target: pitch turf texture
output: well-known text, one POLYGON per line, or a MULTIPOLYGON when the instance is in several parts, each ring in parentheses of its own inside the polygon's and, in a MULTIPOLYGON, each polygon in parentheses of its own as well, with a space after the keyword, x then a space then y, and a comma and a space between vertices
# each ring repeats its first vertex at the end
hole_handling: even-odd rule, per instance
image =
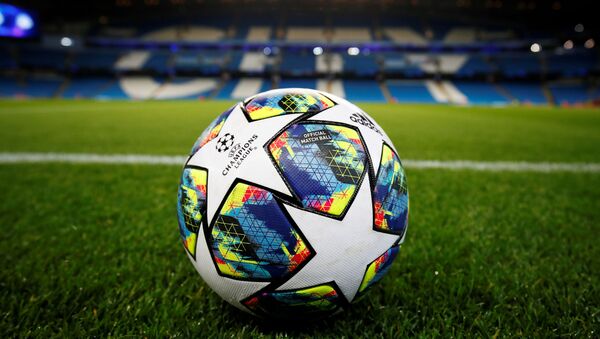
MULTIPOLYGON (((0 169, 0 331, 2 337, 25 336, 238 337, 242 336, 365 337, 441 336, 524 337, 574 336, 598 338, 600 327, 600 173, 573 173, 491 172, 407 169, 412 202, 408 237, 389 273, 365 298, 345 312, 325 321, 291 326, 258 321, 226 304, 206 286, 189 262, 180 243, 175 213, 175 203, 180 170, 178 166, 54 164, 1 164, 0 169)), ((402 158, 411 159, 558 162, 600 162, 600 110, 537 108, 473 108, 363 104, 363 108, 381 124, 393 140, 402 158)), ((130 153, 184 155, 205 126, 231 102, 172 102, 0 101, 0 152, 67 152, 113 154, 130 153)))

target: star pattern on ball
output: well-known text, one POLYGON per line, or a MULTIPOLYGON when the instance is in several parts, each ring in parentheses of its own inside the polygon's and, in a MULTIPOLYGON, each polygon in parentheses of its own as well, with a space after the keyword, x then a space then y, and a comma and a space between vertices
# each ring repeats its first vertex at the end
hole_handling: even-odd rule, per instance
MULTIPOLYGON (((366 270, 369 265, 399 241, 398 235, 377 232, 372 229, 373 212, 357 208, 350 207, 343 220, 338 220, 314 213, 310 213, 289 205, 285 205, 288 212, 296 224, 302 229, 304 237, 311 245, 316 253, 305 267, 276 289, 283 290, 301 288, 307 286, 323 284, 333 281, 337 284, 347 300, 352 302, 360 287, 366 270), (352 255, 352 260, 343 260, 346 253, 352 255)), ((367 181, 363 181, 355 198, 355 206, 369 206, 371 202, 371 190, 367 181)))

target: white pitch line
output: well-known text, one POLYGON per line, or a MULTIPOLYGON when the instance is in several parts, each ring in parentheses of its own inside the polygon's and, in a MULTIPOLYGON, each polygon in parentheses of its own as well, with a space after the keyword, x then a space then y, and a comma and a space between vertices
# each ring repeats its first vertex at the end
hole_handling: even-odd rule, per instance
POLYGON ((0 164, 29 163, 70 163, 93 164, 131 164, 154 165, 181 165, 182 167, 188 157, 182 156, 154 155, 130 154, 98 154, 76 153, 0 153, 0 164))
POLYGON ((415 169, 437 169, 460 170, 491 171, 535 172, 600 172, 600 163, 564 163, 542 162, 530 162, 498 161, 491 162, 483 161, 457 160, 444 161, 432 160, 403 160, 402 163, 405 167, 415 169))
MULTIPOLYGON (((173 165, 182 166, 186 160, 187 156, 128 154, 113 154, 61 153, 0 153, 0 164, 41 163, 68 163, 91 164, 129 164, 152 165, 173 165)), ((492 171, 533 172, 581 172, 600 173, 600 163, 572 163, 538 162, 500 161, 489 162, 485 161, 453 160, 444 161, 438 160, 402 160, 404 167, 411 169, 434 169, 457 170, 492 171)))

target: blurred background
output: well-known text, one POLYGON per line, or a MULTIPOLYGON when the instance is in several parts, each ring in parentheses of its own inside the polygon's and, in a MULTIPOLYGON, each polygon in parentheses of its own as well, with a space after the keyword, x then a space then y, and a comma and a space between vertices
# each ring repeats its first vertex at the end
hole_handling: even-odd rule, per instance
POLYGON ((580 1, 486 0, 407 0, 389 1, 181 0, 47 1, 5 1, 0 8, 0 96, 18 98, 173 99, 239 99, 267 89, 282 87, 308 87, 328 91, 351 100, 377 102, 441 103, 498 105, 513 104, 574 106, 598 104, 600 100, 597 15, 589 3, 580 1))

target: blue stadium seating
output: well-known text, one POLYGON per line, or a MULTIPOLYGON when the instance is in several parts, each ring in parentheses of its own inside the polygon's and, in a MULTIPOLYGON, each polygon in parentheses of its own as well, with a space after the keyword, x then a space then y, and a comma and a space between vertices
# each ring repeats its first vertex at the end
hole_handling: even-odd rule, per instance
MULTIPOLYGON (((232 93, 236 87, 239 83, 239 79, 235 79, 226 82, 216 95, 215 98, 218 99, 230 100, 234 98, 232 98, 232 93)), ((259 92, 263 92, 271 89, 271 84, 270 80, 262 79, 261 88, 260 86, 259 92)))
POLYGON ((589 73, 594 67, 597 61, 592 54, 572 54, 556 55, 552 55, 547 58, 547 72, 551 74, 558 74, 565 77, 580 77, 588 75, 589 73))
POLYGON ((224 56, 227 53, 217 50, 204 50, 200 51, 186 51, 177 53, 174 57, 174 66, 177 71, 199 71, 206 75, 214 75, 220 73, 226 60, 224 56))
POLYGON ((470 56, 467 60, 455 74, 456 76, 463 77, 470 77, 478 75, 485 75, 490 74, 494 72, 494 68, 481 56, 470 56))
POLYGON ((314 79, 282 79, 280 82, 279 87, 282 88, 306 88, 315 89, 316 87, 316 80, 314 79))
POLYGON ((281 72, 285 74, 297 76, 302 75, 307 75, 315 72, 315 56, 311 53, 312 54, 304 53, 295 53, 291 51, 283 55, 280 67, 281 72))
POLYGON ((360 54, 355 56, 351 56, 346 54, 347 55, 343 55, 343 60, 344 64, 343 67, 344 71, 355 74, 359 76, 371 76, 377 73, 378 69, 376 58, 372 55, 368 55, 360 54))
POLYGON ((436 103, 435 99, 434 99, 429 91, 426 87, 424 83, 419 81, 418 82, 408 81, 406 82, 388 82, 387 85, 390 92, 395 101, 399 102, 414 103, 436 103))
POLYGON ((154 51, 142 67, 142 69, 152 71, 163 74, 168 72, 171 68, 169 64, 170 59, 172 55, 170 52, 160 51, 154 51))
POLYGON ((58 90, 63 80, 59 78, 41 78, 29 77, 26 82, 25 95, 29 97, 41 98, 54 96, 58 90))
POLYGON ((235 71, 239 70, 240 64, 243 57, 243 51, 231 51, 228 56, 228 61, 226 69, 231 72, 235 72, 235 71))
POLYGON ((393 74, 401 74, 407 77, 419 77, 424 74, 423 70, 417 65, 412 63, 406 58, 404 54, 400 53, 391 52, 387 52, 383 54, 383 69, 386 73, 393 74))
POLYGON ((516 99, 523 103, 544 104, 548 103, 540 85, 536 84, 506 83, 501 83, 502 87, 506 90, 516 99))
POLYGON ((104 88, 98 93, 96 94, 95 98, 104 100, 109 99, 129 99, 129 97, 123 90, 120 85, 118 79, 108 86, 104 88))
POLYGON ((344 80, 343 83, 345 95, 348 100, 376 102, 384 102, 386 101, 385 97, 381 91, 379 86, 377 82, 366 80, 344 80))
POLYGON ((587 102, 591 99, 590 94, 588 90, 584 85, 576 84, 555 84, 550 86, 548 86, 554 98, 555 103, 560 105, 567 104, 581 104, 587 102))
POLYGON ((0 97, 13 97, 19 93, 19 85, 16 79, 15 78, 1 77, 0 78, 0 97))
POLYGON ((509 101, 501 94, 500 94, 492 84, 481 82, 463 82, 455 81, 454 83, 457 88, 468 98, 469 103, 474 104, 505 104, 509 101))
POLYGON ((530 53, 528 54, 517 54, 500 56, 494 59, 501 73, 510 78, 520 78, 541 73, 541 63, 540 58, 530 53))
POLYGON ((81 79, 72 79, 69 84, 67 88, 63 91, 62 96, 65 98, 93 98, 112 82, 113 80, 109 78, 83 78, 81 79))
POLYGON ((13 78, 6 78, 2 77, 0 80, 0 97, 19 97, 42 98, 53 97, 58 90, 63 80, 61 78, 49 77, 45 77, 41 78, 37 77, 28 77, 21 81, 18 81, 13 78))
POLYGON ((81 69, 88 70, 112 70, 114 65, 118 59, 121 53, 119 51, 111 50, 85 50, 76 54, 72 62, 71 69, 76 71, 81 69))
POLYGON ((236 86, 237 86, 239 82, 238 78, 233 80, 227 81, 223 86, 218 92, 215 97, 215 99, 220 99, 227 100, 231 99, 231 95, 236 86))

